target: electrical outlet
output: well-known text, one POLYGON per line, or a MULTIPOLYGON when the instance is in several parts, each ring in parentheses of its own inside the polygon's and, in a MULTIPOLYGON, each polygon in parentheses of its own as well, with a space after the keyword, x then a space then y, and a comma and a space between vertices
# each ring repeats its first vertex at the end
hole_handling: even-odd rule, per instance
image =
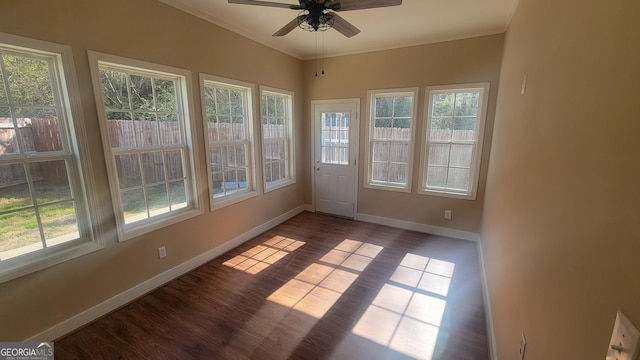
POLYGON ((524 332, 523 332, 521 336, 521 338, 519 350, 520 360, 524 360, 526 347, 527 341, 526 343, 526 338, 524 332))
POLYGON ((452 216, 452 214, 451 210, 445 210, 444 213, 444 219, 451 220, 452 216))
POLYGON ((163 247, 158 248, 158 255, 159 259, 166 257, 166 250, 165 246, 161 246, 163 247))
POLYGON ((611 339, 609 348, 607 353, 606 360, 633 360, 638 359, 638 355, 640 352, 640 332, 622 312, 618 311, 611 339))

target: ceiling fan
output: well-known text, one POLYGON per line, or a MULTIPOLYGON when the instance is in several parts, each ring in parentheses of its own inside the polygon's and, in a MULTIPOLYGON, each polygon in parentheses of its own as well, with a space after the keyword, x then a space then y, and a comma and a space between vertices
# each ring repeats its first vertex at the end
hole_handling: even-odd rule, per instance
POLYGON ((275 33, 272 36, 283 36, 287 34, 297 27, 300 27, 308 31, 325 31, 332 27, 345 36, 350 37, 357 35, 360 31, 359 29, 338 15, 336 12, 366 9, 401 5, 403 0, 340 0, 339 2, 332 0, 299 0, 299 5, 257 0, 228 0, 229 3, 286 8, 300 11, 299 15, 275 33))

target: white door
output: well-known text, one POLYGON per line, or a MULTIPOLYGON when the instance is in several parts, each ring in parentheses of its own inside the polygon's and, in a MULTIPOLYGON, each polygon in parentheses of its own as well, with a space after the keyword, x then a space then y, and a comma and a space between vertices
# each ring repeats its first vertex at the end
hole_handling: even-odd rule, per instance
POLYGON ((354 218, 357 180, 358 122, 359 99, 345 99, 343 100, 332 100, 312 101, 312 108, 314 127, 313 135, 314 139, 313 162, 314 201, 315 211, 354 218))

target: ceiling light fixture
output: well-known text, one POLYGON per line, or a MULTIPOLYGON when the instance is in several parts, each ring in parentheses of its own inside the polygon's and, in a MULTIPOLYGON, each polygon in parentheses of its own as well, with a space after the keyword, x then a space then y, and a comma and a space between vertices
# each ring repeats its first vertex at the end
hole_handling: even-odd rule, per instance
POLYGON ((330 12, 302 10, 298 17, 298 27, 309 32, 326 31, 332 27, 334 23, 334 15, 330 12))

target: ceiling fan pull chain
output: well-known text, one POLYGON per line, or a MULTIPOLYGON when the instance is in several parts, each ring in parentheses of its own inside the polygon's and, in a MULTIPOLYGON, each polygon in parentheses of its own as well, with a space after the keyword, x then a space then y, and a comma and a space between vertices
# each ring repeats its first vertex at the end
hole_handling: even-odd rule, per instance
POLYGON ((321 74, 323 75, 325 74, 324 67, 324 31, 321 36, 322 36, 321 42, 322 40, 321 47, 321 74))

